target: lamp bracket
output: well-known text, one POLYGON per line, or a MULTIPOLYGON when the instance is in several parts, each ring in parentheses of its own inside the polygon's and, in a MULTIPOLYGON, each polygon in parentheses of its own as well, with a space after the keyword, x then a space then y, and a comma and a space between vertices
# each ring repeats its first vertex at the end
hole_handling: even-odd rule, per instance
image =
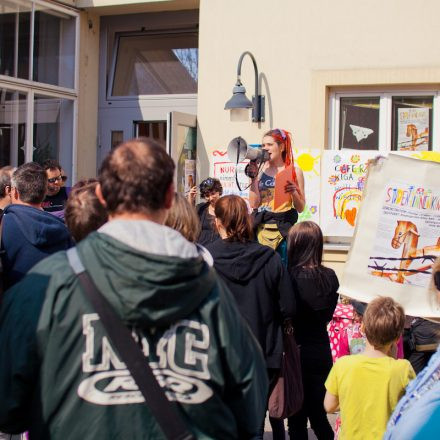
POLYGON ((256 99, 254 94, 252 97, 253 108, 252 109, 252 122, 265 122, 265 95, 258 95, 258 101, 257 103, 256 99))

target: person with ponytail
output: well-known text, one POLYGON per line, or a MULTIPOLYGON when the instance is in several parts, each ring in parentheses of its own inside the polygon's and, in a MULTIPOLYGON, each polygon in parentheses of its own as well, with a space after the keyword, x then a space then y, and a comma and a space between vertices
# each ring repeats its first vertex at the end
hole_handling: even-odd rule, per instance
POLYGON ((254 212, 254 230, 258 240, 261 244, 268 245, 279 252, 284 262, 286 262, 286 239, 289 229, 297 222, 298 214, 302 212, 305 206, 304 177, 301 169, 294 165, 291 135, 288 131, 281 129, 272 129, 263 135, 262 147, 267 153, 269 158, 263 165, 259 173, 255 162, 251 162, 248 167, 247 173, 252 179, 249 196, 250 205, 254 212), (275 206, 275 183, 277 175, 291 165, 292 171, 283 188, 285 193, 290 195, 280 206, 275 206))

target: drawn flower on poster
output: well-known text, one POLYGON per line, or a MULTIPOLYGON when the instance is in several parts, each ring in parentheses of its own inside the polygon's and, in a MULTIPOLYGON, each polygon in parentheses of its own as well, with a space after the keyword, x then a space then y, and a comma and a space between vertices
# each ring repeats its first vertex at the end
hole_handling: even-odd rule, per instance
POLYGON ((339 181, 339 177, 337 175, 333 175, 329 177, 328 182, 332 185, 337 185, 335 184, 339 181))
POLYGON ((337 155, 335 155, 333 160, 334 160, 335 163, 337 163, 341 162, 342 159, 341 156, 337 155))
POLYGON ((360 160, 360 155, 356 154, 354 155, 352 155, 351 158, 351 162, 354 164, 358 163, 360 160))

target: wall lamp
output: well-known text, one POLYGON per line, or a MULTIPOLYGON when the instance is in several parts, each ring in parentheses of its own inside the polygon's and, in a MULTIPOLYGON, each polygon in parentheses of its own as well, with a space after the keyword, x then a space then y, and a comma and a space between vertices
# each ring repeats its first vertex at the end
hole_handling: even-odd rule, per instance
POLYGON ((233 96, 225 103, 225 110, 230 110, 231 121, 242 121, 248 119, 248 109, 252 107, 252 122, 265 122, 265 95, 259 95, 258 78, 258 70, 255 58, 249 51, 245 51, 239 58, 237 69, 237 81, 233 89, 233 96), (246 90, 241 81, 241 69, 243 58, 247 55, 249 55, 253 62, 255 77, 255 94, 252 98, 251 102, 246 95, 246 90))

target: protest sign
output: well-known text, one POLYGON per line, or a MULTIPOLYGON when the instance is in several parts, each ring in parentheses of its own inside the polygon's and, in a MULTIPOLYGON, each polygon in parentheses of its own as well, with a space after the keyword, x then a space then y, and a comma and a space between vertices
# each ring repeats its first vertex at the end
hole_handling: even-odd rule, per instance
POLYGON ((350 237, 353 235, 357 217, 359 210, 366 176, 368 160, 378 155, 378 151, 336 150, 327 150, 323 152, 321 171, 321 207, 320 223, 324 236, 333 236, 350 237))
POLYGON ((431 286, 432 264, 440 254, 440 183, 438 178, 440 171, 440 164, 391 154, 386 158, 380 158, 370 167, 352 246, 349 253, 339 291, 343 294, 361 301, 367 302, 379 295, 390 296, 403 305, 407 314, 416 316, 433 317, 440 317, 440 309, 431 286))

